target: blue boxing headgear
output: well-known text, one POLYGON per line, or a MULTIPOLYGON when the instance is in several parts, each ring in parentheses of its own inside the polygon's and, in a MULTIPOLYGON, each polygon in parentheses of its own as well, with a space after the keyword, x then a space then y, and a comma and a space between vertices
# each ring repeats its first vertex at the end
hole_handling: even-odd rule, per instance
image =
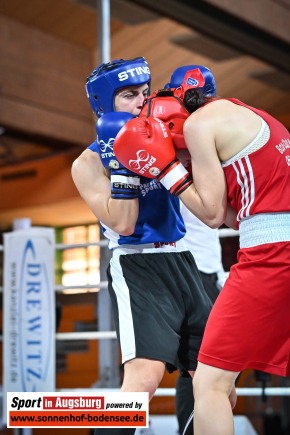
POLYGON ((86 92, 91 105, 94 112, 100 117, 105 113, 112 112, 115 110, 114 103, 115 94, 119 89, 130 86, 140 86, 147 83, 150 84, 151 78, 150 70, 147 62, 144 57, 138 57, 133 59, 127 60, 120 59, 104 64, 102 64, 91 73, 86 82, 86 92))
POLYGON ((165 85, 165 88, 177 88, 181 86, 185 76, 188 71, 196 69, 199 69, 204 79, 204 84, 201 88, 202 92, 205 97, 216 97, 216 84, 215 79, 211 71, 207 67, 199 65, 186 65, 188 66, 183 66, 176 69, 173 73, 171 77, 170 82, 165 85))

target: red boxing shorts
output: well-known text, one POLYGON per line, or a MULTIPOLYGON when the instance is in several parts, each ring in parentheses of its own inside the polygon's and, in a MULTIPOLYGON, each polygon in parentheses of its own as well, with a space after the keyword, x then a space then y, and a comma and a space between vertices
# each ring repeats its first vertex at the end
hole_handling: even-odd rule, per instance
POLYGON ((239 372, 248 368, 268 372, 275 375, 290 376, 289 358, 290 345, 290 242, 279 242, 266 244, 249 248, 240 249, 238 253, 238 263, 231 268, 229 277, 215 303, 208 320, 201 348, 199 354, 198 361, 208 365, 231 371, 239 372))

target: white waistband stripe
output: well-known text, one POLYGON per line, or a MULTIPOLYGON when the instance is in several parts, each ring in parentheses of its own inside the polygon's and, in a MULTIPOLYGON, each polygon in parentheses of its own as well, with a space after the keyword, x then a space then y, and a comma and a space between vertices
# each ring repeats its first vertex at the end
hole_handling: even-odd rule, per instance
POLYGON ((290 241, 290 213, 267 213, 263 214, 255 215, 241 221, 239 226, 240 240, 240 248, 247 248, 264 244, 290 241))

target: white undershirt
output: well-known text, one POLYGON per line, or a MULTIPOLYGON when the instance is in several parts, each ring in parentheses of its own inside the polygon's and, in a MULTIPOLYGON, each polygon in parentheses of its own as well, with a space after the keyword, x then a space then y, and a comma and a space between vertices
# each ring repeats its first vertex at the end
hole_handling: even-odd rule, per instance
POLYGON ((180 203, 181 211, 186 227, 186 233, 184 240, 188 249, 192 252, 199 270, 205 273, 219 273, 223 271, 221 246, 219 238, 218 230, 210 228, 193 215, 181 201, 180 203))

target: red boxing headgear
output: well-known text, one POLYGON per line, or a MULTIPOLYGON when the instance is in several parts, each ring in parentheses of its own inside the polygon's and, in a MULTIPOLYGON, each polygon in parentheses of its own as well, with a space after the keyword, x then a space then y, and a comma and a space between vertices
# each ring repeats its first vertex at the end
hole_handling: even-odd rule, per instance
POLYGON ((176 90, 161 90, 159 91, 155 91, 146 101, 144 106, 139 115, 139 117, 145 117, 152 116, 158 118, 164 122, 170 131, 174 145, 176 149, 187 149, 184 139, 183 132, 183 124, 190 114, 186 109, 181 100, 177 95, 176 90))

